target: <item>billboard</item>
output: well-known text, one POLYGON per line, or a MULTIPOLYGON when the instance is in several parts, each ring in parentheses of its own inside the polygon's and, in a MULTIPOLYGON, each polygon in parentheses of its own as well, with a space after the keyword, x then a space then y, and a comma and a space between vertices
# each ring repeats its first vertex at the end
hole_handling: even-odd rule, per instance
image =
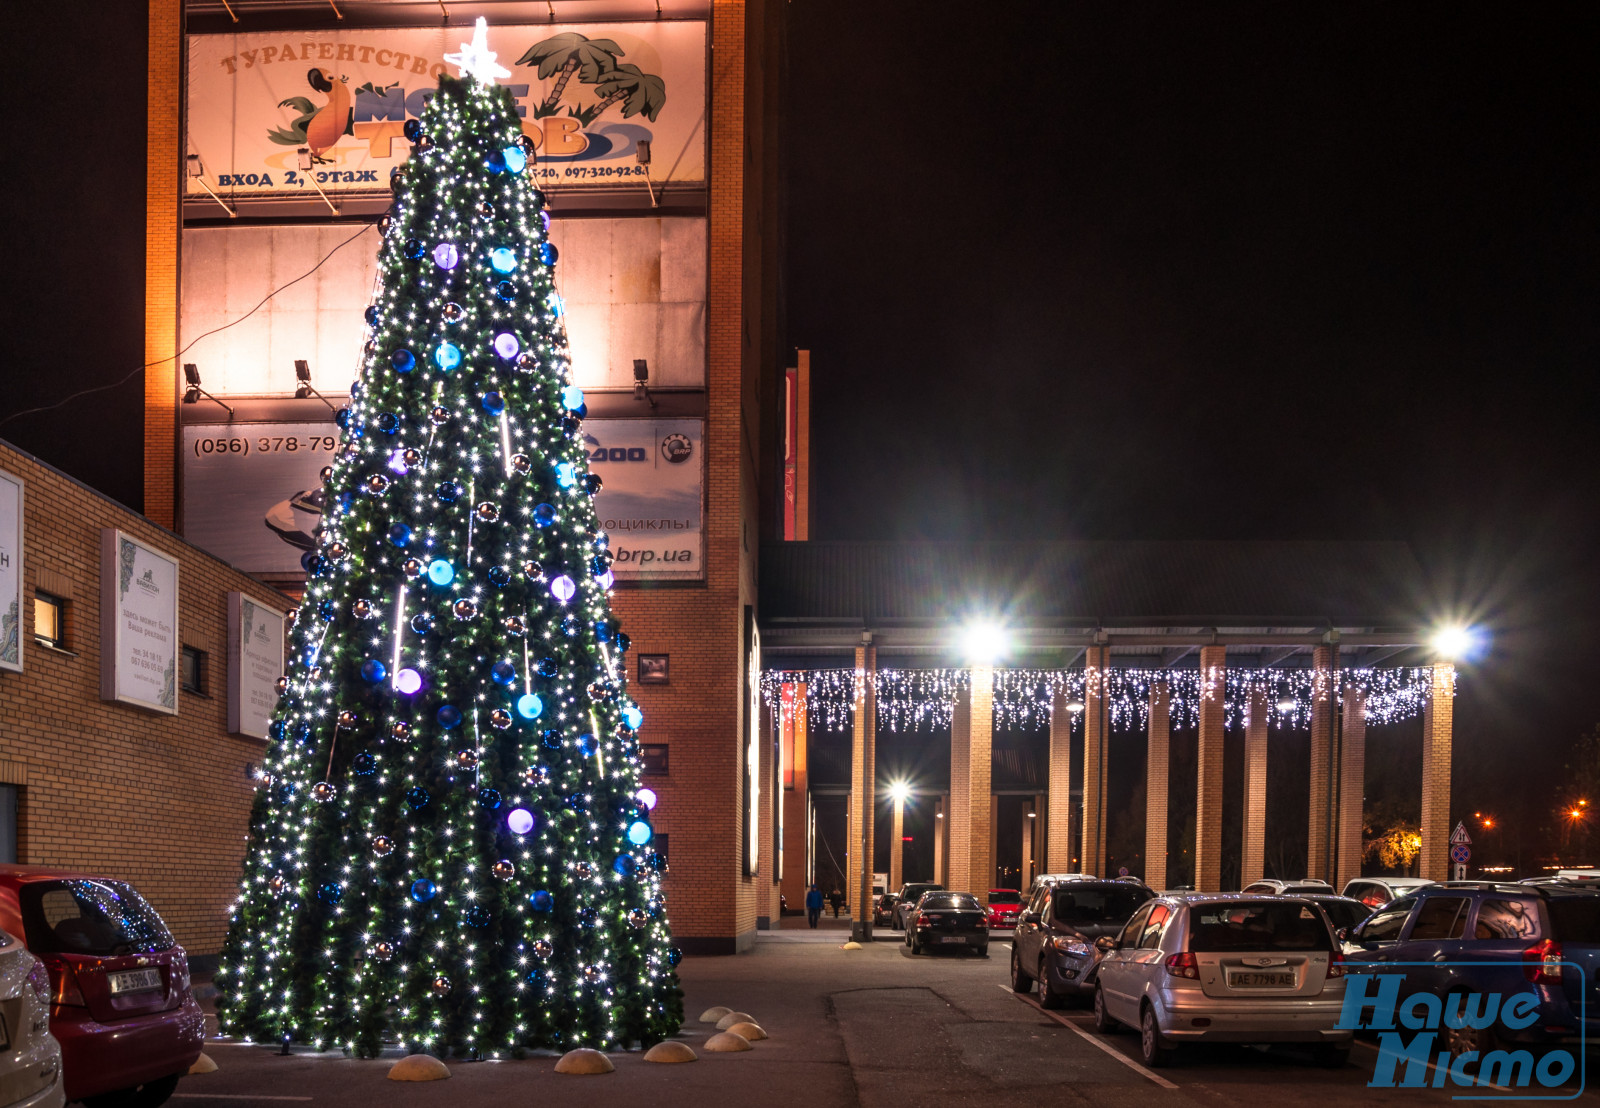
MULTIPOLYGON (((247 573, 301 574, 300 555, 316 547, 314 533, 323 509, 320 469, 331 463, 340 436, 332 423, 261 423, 257 424, 193 424, 183 427, 183 472, 184 538, 247 573)), ((603 478, 595 509, 611 538, 618 581, 699 580, 703 575, 702 532, 703 476, 702 420, 696 419, 588 419, 583 424, 590 469, 603 478)))
POLYGON ((102 530, 101 619, 102 699, 120 702, 162 713, 176 715, 177 661, 179 646, 178 615, 178 561, 115 528, 102 530))
MULTIPOLYGON (((199 155, 208 184, 224 193, 257 195, 387 191, 390 171, 405 161, 411 145, 402 132, 406 119, 419 117, 442 73, 459 74, 443 61, 471 34, 459 25, 427 28, 374 28, 311 32, 266 32, 191 36, 188 41, 186 131, 191 151, 199 155), (304 149, 311 169, 304 169, 299 150, 304 149)), ((528 171, 539 184, 583 188, 636 184, 689 183, 705 182, 706 24, 700 20, 629 23, 517 25, 488 28, 489 48, 513 75, 500 81, 516 101, 524 132, 536 145, 536 162, 528 171), (650 143, 650 167, 639 164, 640 142, 650 143)), ((191 178, 188 191, 203 197, 203 185, 191 178)))
POLYGON ((241 592, 233 591, 228 594, 229 647, 228 652, 228 733, 266 740, 270 719, 279 698, 275 683, 284 670, 285 654, 285 617, 282 612, 265 607, 241 592))

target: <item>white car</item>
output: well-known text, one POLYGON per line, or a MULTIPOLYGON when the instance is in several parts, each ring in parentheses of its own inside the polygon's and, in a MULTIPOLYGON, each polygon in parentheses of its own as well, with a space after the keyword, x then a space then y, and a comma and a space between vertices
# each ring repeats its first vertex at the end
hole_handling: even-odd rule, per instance
POLYGON ((61 1108, 64 1104, 60 1045, 48 1030, 51 983, 46 967, 16 938, 0 930, 0 1043, 0 1103, 10 1108, 61 1108))
POLYGON ((1343 896, 1361 901, 1374 911, 1395 900, 1434 883, 1423 879, 1403 877, 1355 878, 1347 883, 1343 891, 1343 896))

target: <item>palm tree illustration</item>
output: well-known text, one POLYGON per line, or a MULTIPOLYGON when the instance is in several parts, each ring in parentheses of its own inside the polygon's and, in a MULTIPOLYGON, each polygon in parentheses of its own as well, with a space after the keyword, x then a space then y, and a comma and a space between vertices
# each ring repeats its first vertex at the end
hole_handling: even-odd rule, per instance
POLYGON ((577 32, 558 33, 530 47, 518 61, 517 65, 536 65, 539 78, 543 81, 559 74, 557 81, 542 103, 534 109, 534 118, 540 118, 554 114, 567 84, 576 72, 582 83, 594 84, 625 52, 619 44, 609 39, 591 39, 577 32))
POLYGON ((661 77, 643 72, 639 67, 628 63, 620 63, 603 73, 596 83, 596 94, 603 97, 598 103, 571 113, 585 129, 613 104, 623 100, 622 113, 624 118, 644 114, 651 122, 655 122, 665 102, 666 96, 665 84, 661 77))

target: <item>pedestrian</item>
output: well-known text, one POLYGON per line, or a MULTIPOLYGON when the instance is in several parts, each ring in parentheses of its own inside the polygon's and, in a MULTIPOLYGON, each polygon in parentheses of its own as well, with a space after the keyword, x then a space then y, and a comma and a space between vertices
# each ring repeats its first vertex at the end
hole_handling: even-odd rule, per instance
POLYGON ((841 890, 835 885, 829 896, 833 911, 834 918, 839 918, 840 910, 844 900, 844 896, 841 890))
POLYGON ((805 898, 805 906, 809 926, 812 930, 817 928, 823 907, 824 898, 817 884, 812 884, 805 898))

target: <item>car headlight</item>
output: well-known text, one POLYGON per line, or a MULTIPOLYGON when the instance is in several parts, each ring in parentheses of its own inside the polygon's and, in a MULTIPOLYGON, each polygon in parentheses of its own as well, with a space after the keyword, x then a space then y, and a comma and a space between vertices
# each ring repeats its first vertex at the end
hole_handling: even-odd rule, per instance
POLYGON ((1060 938, 1053 938, 1051 942, 1052 947, 1059 952, 1076 956, 1087 956, 1093 953, 1093 947, 1089 944, 1078 939, 1060 938))

